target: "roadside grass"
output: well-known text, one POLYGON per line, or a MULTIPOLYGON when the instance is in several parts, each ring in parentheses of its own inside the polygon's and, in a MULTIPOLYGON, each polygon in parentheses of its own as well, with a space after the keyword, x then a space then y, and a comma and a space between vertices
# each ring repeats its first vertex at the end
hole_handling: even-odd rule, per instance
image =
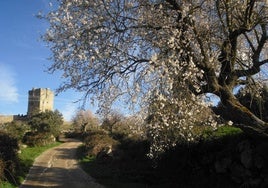
MULTIPOLYGON (((151 163, 146 160, 141 160, 134 157, 125 158, 120 161, 113 161, 110 163, 103 163, 99 162, 95 156, 89 156, 85 154, 89 151, 86 151, 85 146, 81 146, 78 150, 78 156, 80 160, 80 164, 84 171, 94 178, 101 184, 109 188, 138 187, 164 187, 168 185, 169 177, 173 177, 175 174, 169 174, 169 170, 161 168, 152 168, 151 163), (162 173, 166 170, 166 174, 162 173)), ((204 143, 203 150, 207 146, 211 148, 211 152, 218 148, 219 144, 225 147, 224 144, 231 142, 238 139, 242 136, 243 138, 243 132, 238 128, 230 126, 221 126, 217 130, 207 129, 203 130, 202 136, 202 143, 204 143)), ((165 161, 161 161, 161 163, 171 167, 176 164, 178 160, 182 160, 180 152, 192 150, 191 154, 199 154, 204 151, 199 151, 198 146, 194 144, 193 146, 183 146, 178 145, 178 148, 173 151, 167 152, 167 156, 165 161), (174 158, 174 161, 170 160, 171 158, 174 158)), ((133 145, 126 143, 122 142, 120 143, 124 145, 123 152, 127 155, 140 152, 137 147, 130 147, 133 145), (130 153, 129 149, 132 150, 130 153)), ((143 145, 139 143, 138 147, 143 147, 143 145)), ((145 155, 148 153, 144 152, 145 153, 141 153, 145 155)))
POLYGON ((18 187, 8 182, 1 182, 0 185, 1 188, 13 188, 18 187))
POLYGON ((61 142, 57 142, 44 146, 29 147, 22 149, 21 153, 19 154, 20 164, 20 170, 19 177, 20 183, 24 180, 29 171, 30 167, 32 166, 35 159, 37 157, 42 153, 48 149, 55 147, 61 144, 61 142))
POLYGON ((202 136, 204 140, 216 139, 220 139, 220 138, 236 136, 243 134, 243 131, 239 128, 231 126, 222 126, 218 128, 216 129, 218 130, 206 129, 202 134, 202 136))
POLYGON ((3 188, 13 188, 17 187, 23 182, 27 175, 36 157, 37 157, 42 153, 48 149, 55 147, 61 144, 61 142, 57 142, 44 146, 39 146, 22 148, 21 151, 21 153, 19 153, 19 165, 17 173, 17 177, 14 177, 14 180, 18 180, 15 182, 0 182, 0 187, 3 188))

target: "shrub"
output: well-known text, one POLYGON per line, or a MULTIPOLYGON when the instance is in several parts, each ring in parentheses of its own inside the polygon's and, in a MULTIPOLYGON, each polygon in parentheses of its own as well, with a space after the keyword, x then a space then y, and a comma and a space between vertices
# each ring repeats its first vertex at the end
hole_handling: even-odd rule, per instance
POLYGON ((7 133, 1 132, 0 133, 0 178, 5 178, 9 179, 14 176, 18 163, 18 157, 17 152, 19 148, 18 144, 17 139, 10 137, 7 133))
POLYGON ((155 184, 166 184, 160 187, 175 187, 182 184, 184 188, 203 187, 212 188, 216 187, 220 188, 231 187, 268 187, 268 183, 267 179, 268 175, 268 158, 267 152, 268 146, 267 142, 253 140, 247 137, 240 129, 228 126, 221 127, 217 130, 210 133, 207 138, 199 142, 188 144, 182 143, 164 153, 158 161, 156 169, 157 172, 155 181, 152 182, 155 184))
POLYGON ((23 137, 27 130, 29 130, 29 124, 28 126, 25 122, 19 121, 13 121, 9 123, 6 123, 5 129, 5 133, 6 132, 13 137, 17 139, 19 140, 17 141, 22 141, 23 137))
POLYGON ((128 169, 129 168, 135 171, 135 170, 138 171, 151 166, 151 159, 148 158, 147 155, 149 152, 150 148, 150 144, 147 140, 143 139, 127 138, 129 139, 124 139, 119 146, 118 149, 120 156, 117 156, 117 160, 115 164, 119 164, 120 167, 124 169, 128 169))
POLYGON ((4 176, 5 162, 3 161, 4 160, 0 158, 0 183, 2 179, 3 180, 5 176, 4 176))
POLYGON ((88 132, 88 133, 84 140, 85 148, 86 146, 87 155, 92 156, 97 156, 100 152, 105 151, 108 149, 111 149, 116 148, 119 143, 108 135, 105 131, 98 130, 100 131, 94 131, 88 132))
POLYGON ((23 138, 23 143, 27 144, 29 146, 42 146, 55 142, 55 138, 52 134, 48 133, 31 132, 27 132, 23 138))
POLYGON ((65 132, 64 134, 66 138, 74 138, 79 139, 83 138, 83 133, 74 131, 67 131, 69 132, 65 132))
POLYGON ((48 111, 35 114, 31 117, 30 118, 29 125, 30 125, 33 132, 38 132, 44 134, 51 134, 56 137, 58 137, 60 134, 60 130, 61 126, 63 123, 63 119, 62 115, 59 111, 55 110, 56 111, 48 111))

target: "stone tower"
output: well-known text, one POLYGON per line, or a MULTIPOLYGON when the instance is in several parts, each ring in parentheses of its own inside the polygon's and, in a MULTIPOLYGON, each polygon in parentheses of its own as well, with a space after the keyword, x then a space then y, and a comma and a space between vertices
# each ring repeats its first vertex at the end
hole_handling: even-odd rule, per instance
POLYGON ((37 88, 39 89, 34 88, 28 92, 28 110, 27 115, 31 115, 34 113, 44 112, 47 110, 53 110, 54 97, 54 93, 48 88, 37 88))

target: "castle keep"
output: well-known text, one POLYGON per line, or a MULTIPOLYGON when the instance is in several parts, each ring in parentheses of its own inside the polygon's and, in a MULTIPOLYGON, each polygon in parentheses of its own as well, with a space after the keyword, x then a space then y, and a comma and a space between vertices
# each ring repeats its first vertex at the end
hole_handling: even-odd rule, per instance
POLYGON ((31 115, 34 113, 44 112, 47 110, 51 111, 53 110, 54 92, 47 88, 40 88, 36 89, 34 88, 28 92, 28 108, 27 115, 31 115))
POLYGON ((27 115, 1 115, 0 113, 0 125, 6 123, 11 122, 14 120, 20 120, 22 121, 27 119, 27 117, 28 117, 35 113, 44 112, 47 110, 51 111, 53 110, 54 100, 54 95, 53 91, 48 88, 34 88, 28 92, 28 108, 27 115))

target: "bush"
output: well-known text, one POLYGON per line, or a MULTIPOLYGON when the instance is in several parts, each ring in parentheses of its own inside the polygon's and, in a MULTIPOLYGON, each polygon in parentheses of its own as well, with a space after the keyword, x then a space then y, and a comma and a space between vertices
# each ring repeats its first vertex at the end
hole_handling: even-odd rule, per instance
POLYGON ((59 111, 55 110, 56 111, 48 111, 35 114, 32 116, 30 118, 29 124, 33 132, 38 132, 46 135, 48 134, 52 135, 51 134, 55 137, 57 137, 60 135, 61 127, 62 123, 63 125, 63 117, 61 113, 59 111))
POLYGON ((85 136, 84 142, 88 156, 97 156, 100 152, 107 151, 110 149, 113 150, 117 147, 119 143, 108 135, 105 131, 98 130, 100 131, 94 131, 88 132, 86 138, 85 136))
POLYGON ((24 136, 22 141, 27 145, 32 147, 33 146, 42 146, 55 142, 55 138, 52 134, 48 133, 31 132, 27 132, 24 136))
POLYGON ((164 153, 158 161, 158 165, 156 169, 157 173, 154 184, 163 184, 163 187, 176 187, 176 185, 182 185, 186 188, 203 187, 216 187, 220 188, 225 187, 267 187, 268 185, 267 177, 268 173, 268 158, 267 152, 268 145, 266 142, 253 140, 247 137, 240 129, 229 126, 224 126, 215 131, 209 132, 211 133, 206 132, 205 139, 195 143, 187 144, 180 144, 164 153))
POLYGON ((13 137, 17 139, 19 140, 17 141, 22 141, 23 137, 27 130, 29 130, 29 124, 28 126, 25 122, 19 121, 13 121, 9 123, 6 123, 5 129, 5 133, 6 132, 13 137))
MULTIPOLYGON (((143 139, 131 137, 124 138, 119 140, 121 141, 116 143, 118 144, 112 148, 112 152, 108 154, 101 151, 95 156, 85 156, 81 162, 83 169, 86 171, 99 182, 105 186, 110 187, 147 187, 143 183, 150 179, 153 173, 151 165, 151 161, 146 155, 149 151, 149 142, 143 139)), ((92 141, 97 138, 95 136, 99 136, 98 140, 105 138, 107 145, 111 142, 111 138, 107 138, 108 135, 103 134, 99 133, 91 136, 92 141)), ((90 152, 89 147, 86 149, 90 152)), ((89 135, 86 139, 90 139, 89 135)), ((94 144, 94 141, 89 143, 94 144)), ((95 142, 98 143, 97 139, 95 142)))
POLYGON ((17 139, 10 137, 7 133, 1 132, 0 133, 0 180, 4 178, 9 179, 11 179, 14 175, 16 171, 16 169, 18 165, 18 157, 17 152, 19 148, 17 139))
POLYGON ((64 134, 66 138, 70 138, 83 139, 83 136, 84 134, 80 132, 72 131, 67 131, 69 132, 65 132, 64 134))
POLYGON ((152 165, 152 160, 147 157, 148 152, 149 154, 150 147, 150 143, 146 140, 129 138, 122 140, 122 141, 118 148, 118 152, 114 152, 119 156, 116 156, 114 161, 113 162, 115 167, 118 168, 126 173, 135 175, 145 177, 147 172, 151 169, 152 165))
POLYGON ((2 158, 1 160, 0 158, 0 183, 2 179, 3 180, 5 176, 4 175, 5 163, 2 158))

